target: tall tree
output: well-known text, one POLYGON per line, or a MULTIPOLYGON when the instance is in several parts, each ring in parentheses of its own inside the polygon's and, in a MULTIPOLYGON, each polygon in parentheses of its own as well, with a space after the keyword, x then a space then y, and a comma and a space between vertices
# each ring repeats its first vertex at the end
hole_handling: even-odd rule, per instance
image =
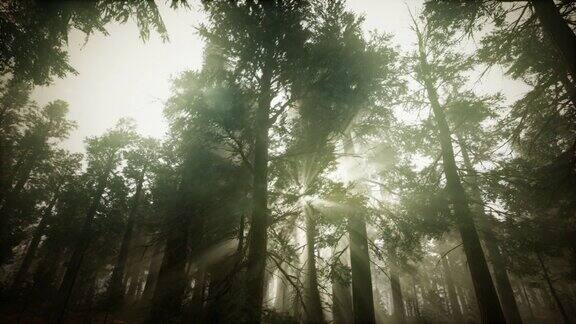
POLYGON ((134 182, 135 188, 127 218, 126 225, 116 263, 110 281, 108 289, 109 299, 109 303, 118 307, 122 302, 125 289, 125 283, 126 265, 128 258, 129 250, 143 194, 145 182, 150 169, 152 169, 158 158, 159 144, 156 140, 149 138, 140 138, 135 140, 134 148, 126 152, 125 156, 126 160, 125 175, 134 182))
MULTIPOLYGON (((269 131, 275 120, 274 116, 279 116, 288 105, 292 104, 292 100, 281 97, 283 91, 289 89, 289 81, 287 73, 296 62, 305 38, 302 24, 308 6, 306 2, 294 1, 246 2, 211 1, 204 4, 212 26, 202 28, 201 33, 210 45, 219 49, 214 56, 229 65, 223 72, 233 80, 246 80, 243 83, 254 96, 255 108, 253 125, 254 130, 253 187, 253 202, 248 241, 248 254, 245 292, 247 296, 243 321, 260 322, 264 285, 264 274, 266 261, 267 229, 269 224, 268 197, 268 171, 270 138, 269 131), (271 105, 273 99, 281 100, 277 105, 271 105)), ((289 90, 283 93, 290 95, 289 90)))
MULTIPOLYGON (((446 46, 446 44, 441 45, 435 37, 441 37, 437 30, 430 29, 430 25, 426 25, 423 30, 414 20, 414 26, 418 39, 418 51, 416 55, 416 69, 417 77, 424 87, 436 122, 437 134, 441 147, 444 172, 446 179, 447 192, 450 196, 456 222, 467 258, 479 307, 481 320, 485 323, 501 323, 505 321, 504 315, 493 283, 469 205, 469 199, 463 187, 455 160, 451 137, 452 133, 447 122, 444 109, 440 101, 438 93, 438 85, 442 78, 449 78, 460 72, 461 62, 458 57, 448 55, 440 56, 436 53, 443 52, 438 46, 446 46), (434 65, 429 64, 432 59, 434 65)), ((448 41, 444 36, 443 40, 448 41)))
POLYGON ((21 224, 19 224, 20 219, 16 216, 24 206, 33 206, 36 202, 27 200, 23 194, 29 181, 35 172, 39 172, 43 161, 47 161, 54 150, 56 141, 66 138, 74 123, 69 121, 66 117, 68 110, 68 103, 58 100, 50 103, 41 109, 33 109, 26 114, 21 123, 12 124, 6 127, 24 127, 23 135, 19 136, 12 149, 12 153, 14 157, 13 162, 9 169, 5 181, 5 192, 0 197, 0 242, 3 250, 0 254, 0 263, 6 262, 11 250, 19 241, 14 239, 14 231, 18 230, 21 224))
POLYGON ((115 128, 111 129, 107 133, 100 137, 95 137, 87 139, 88 149, 89 168, 87 172, 91 174, 94 185, 91 200, 86 212, 79 237, 73 248, 73 251, 69 261, 56 298, 53 305, 53 311, 52 322, 59 323, 63 321, 68 303, 82 264, 84 257, 92 239, 92 224, 100 206, 100 202, 105 191, 109 184, 110 177, 121 161, 123 152, 130 143, 134 134, 134 126, 125 120, 118 123, 115 128))
POLYGON ((12 288, 14 290, 18 289, 27 275, 40 243, 42 236, 46 234, 46 228, 49 224, 54 212, 54 207, 59 199, 64 187, 68 185, 79 168, 80 164, 81 156, 74 154, 66 154, 66 152, 59 152, 49 160, 50 165, 50 169, 44 188, 49 195, 43 208, 38 211, 40 215, 38 223, 33 233, 23 258, 13 279, 12 288))

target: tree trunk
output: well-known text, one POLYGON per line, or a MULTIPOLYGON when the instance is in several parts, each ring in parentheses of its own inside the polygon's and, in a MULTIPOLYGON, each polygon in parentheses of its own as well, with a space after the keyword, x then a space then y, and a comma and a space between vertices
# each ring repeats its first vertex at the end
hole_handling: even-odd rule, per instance
POLYGON ((480 232, 484 242, 490 262, 491 262, 494 276, 496 283, 496 287, 507 322, 510 324, 522 323, 522 319, 517 304, 507 271, 505 259, 500 250, 497 239, 492 227, 491 220, 491 216, 484 213, 484 205, 478 181, 476 172, 471 161, 466 143, 460 135, 456 134, 463 158, 465 167, 467 171, 473 197, 477 204, 477 219, 479 224, 480 232))
POLYGON ((393 306, 392 316, 394 320, 394 323, 398 323, 401 324, 405 323, 405 309, 401 287, 400 280, 397 269, 392 269, 395 266, 392 266, 390 271, 390 280, 392 296, 393 306))
POLYGON ((453 279, 452 278, 451 270, 445 256, 441 260, 444 273, 444 277, 447 289, 448 297, 449 297, 451 313, 455 320, 459 323, 463 323, 463 318, 461 308, 458 301, 458 298, 453 279))
POLYGON ((375 318, 373 300, 373 295, 370 264, 365 220, 363 214, 353 214, 348 217, 348 231, 350 239, 351 264, 352 278, 352 295, 354 315, 354 323, 358 324, 363 323, 375 323, 375 318))
POLYGON ((145 169, 143 169, 137 184, 136 190, 133 198, 132 205, 130 209, 125 230, 116 264, 112 274, 108 291, 108 299, 109 307, 115 306, 116 307, 121 306, 123 300, 125 287, 124 278, 130 243, 131 241, 135 223, 143 185, 145 169))
POLYGON ((461 304, 462 310, 462 314, 465 319, 467 318, 470 312, 467 298, 464 288, 460 286, 456 286, 456 290, 458 295, 460 298, 459 300, 461 304))
POLYGON ((422 318, 421 317, 419 302, 417 289, 416 285, 416 281, 414 277, 413 275, 411 278, 412 287, 413 301, 413 308, 414 314, 412 315, 418 319, 422 318))
MULTIPOLYGON (((424 78, 425 86, 435 119, 442 151, 442 158, 447 185, 447 190, 452 201, 455 218, 462 240, 476 294, 482 323, 505 323, 505 319, 489 270, 480 241, 468 203, 468 199, 461 182, 455 160, 451 139, 451 133, 442 108, 439 101, 435 86, 427 74, 424 78)), ((420 67, 426 74, 430 71, 423 48, 421 48, 420 61, 420 67)))
POLYGON ((315 251, 316 224, 313 218, 313 211, 311 206, 307 205, 303 207, 306 219, 306 236, 307 266, 306 291, 305 290, 306 300, 306 308, 307 314, 306 319, 306 323, 325 323, 323 314, 318 285, 318 280, 316 268, 315 251))
POLYGON ((191 319, 204 319, 204 306, 206 286, 206 273, 204 269, 199 268, 196 273, 195 278, 195 282, 192 293, 192 299, 190 303, 190 315, 189 313, 191 319))
POLYGON ((533 309, 531 303, 530 298, 526 290, 523 280, 520 280, 520 283, 522 291, 526 305, 529 310, 531 318, 534 319, 535 317, 533 309))
POLYGON ((181 314, 183 300, 187 284, 185 268, 188 257, 188 237, 191 218, 187 213, 187 208, 183 208, 178 213, 178 215, 168 223, 167 239, 161 264, 156 283, 152 300, 152 307, 146 323, 170 323, 174 321, 178 321, 181 314))
POLYGON ((532 4, 535 13, 545 33, 549 37, 559 53, 567 69, 573 80, 576 80, 576 36, 568 24, 561 15, 553 0, 531 0, 530 3, 532 4))
POLYGON ((256 135, 254 151, 253 186, 253 207, 249 237, 249 248, 247 262, 245 295, 250 297, 245 299, 244 322, 260 323, 261 319, 264 284, 264 277, 267 254, 267 230, 269 219, 267 202, 268 180, 268 150, 269 140, 268 133, 270 125, 269 115, 271 100, 271 84, 273 72, 272 67, 271 54, 267 54, 270 56, 264 66, 260 84, 261 93, 259 95, 256 116, 256 135))
MULTIPOLYGON (((374 303, 369 253, 365 217, 361 214, 352 214, 348 216, 348 232, 350 243, 350 252, 352 279, 352 298, 354 317, 354 323, 375 323, 374 303)), ((344 143, 344 150, 346 154, 353 154, 355 150, 353 142, 349 132, 345 134, 344 143)))
MULTIPOLYGON (((350 293, 350 286, 345 278, 346 276, 334 270, 331 276, 332 286, 332 306, 333 322, 336 324, 344 324, 351 323, 353 314, 352 303, 350 293)), ((349 259, 345 256, 346 252, 341 250, 349 248, 342 244, 344 237, 338 243, 334 253, 341 253, 337 261, 343 266, 336 268, 344 270, 349 266, 349 259)))
POLYGON ((547 284, 551 294, 561 314, 565 324, 571 324, 567 313, 561 301, 557 291, 553 285, 550 276, 541 256, 540 253, 537 253, 537 258, 540 264, 542 270, 542 274, 547 284))
POLYGON ((142 295, 142 300, 146 303, 150 302, 154 292, 160 268, 162 264, 163 256, 163 246, 157 243, 152 253, 148 270, 144 291, 142 295))
POLYGON ((278 278, 276 284, 276 292, 274 300, 274 308, 280 313, 287 313, 287 295, 288 289, 286 279, 284 278, 285 268, 284 263, 280 263, 277 273, 278 278))
POLYGON ((54 304, 53 316, 50 322, 58 323, 62 322, 65 314, 66 308, 79 272, 81 267, 82 262, 89 245, 92 232, 91 228, 93 220, 99 207, 102 196, 107 184, 108 174, 111 168, 109 166, 99 180, 97 189, 85 217, 83 226, 77 241, 74 246, 73 252, 68 264, 54 304))
MULTIPOLYGON (((143 280, 143 275, 138 267, 134 267, 132 275, 130 276, 131 280, 130 285, 126 293, 126 296, 121 296, 125 298, 125 301, 129 303, 137 301, 141 293, 142 286, 143 280)), ((126 285, 122 285, 122 293, 124 290, 126 285)), ((121 304, 113 306, 121 306, 121 304)))
POLYGON ((47 222, 52 212, 52 210, 57 200, 57 194, 55 194, 48 206, 44 208, 40 221, 27 248, 25 255, 19 268, 13 280, 12 286, 11 290, 15 290, 19 288, 22 281, 28 273, 30 266, 38 248, 41 239, 47 226, 47 222))

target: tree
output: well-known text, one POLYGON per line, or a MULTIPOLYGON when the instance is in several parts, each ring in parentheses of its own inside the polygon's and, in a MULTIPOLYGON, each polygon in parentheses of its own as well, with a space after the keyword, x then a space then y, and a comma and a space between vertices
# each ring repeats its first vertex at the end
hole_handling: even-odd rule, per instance
MULTIPOLYGON (((251 133, 245 129, 246 105, 244 94, 232 85, 208 79, 206 74, 187 72, 175 81, 175 91, 166 108, 165 112, 171 123, 171 146, 166 147, 167 154, 163 154, 166 163, 158 169, 154 191, 158 204, 166 215, 162 230, 167 240, 152 300, 153 306, 147 321, 154 322, 171 320, 182 317, 182 304, 188 281, 185 269, 187 264, 194 263, 200 268, 198 259, 202 249, 227 239, 231 232, 237 233, 238 220, 245 213, 243 209, 247 182, 246 148, 242 146, 245 137, 251 133)), ((238 271, 235 267, 231 271, 233 275, 238 271)), ((233 277, 224 271, 226 278, 233 277)), ((216 279, 209 283, 214 287, 216 279)))
POLYGON ((465 172, 464 178, 467 179, 470 196, 473 204, 472 209, 475 213, 480 235, 486 249, 489 261, 492 266, 496 286, 505 315, 509 322, 518 323, 522 322, 521 318, 507 271, 505 256, 502 254, 498 238, 496 234, 497 222, 491 215, 485 212, 485 205, 478 174, 474 167, 471 152, 475 151, 475 156, 480 157, 488 156, 488 150, 492 149, 495 136, 483 130, 479 125, 489 117, 494 117, 494 113, 487 107, 498 107, 498 97, 477 98, 472 94, 464 94, 454 94, 446 105, 450 107, 447 114, 455 133, 456 141, 461 153, 465 172), (467 143, 475 143, 472 149, 467 143))
POLYGON ((65 152, 56 152, 59 153, 49 160, 51 167, 47 177, 44 189, 49 195, 44 207, 39 210, 40 217, 38 224, 26 249, 25 254, 15 275, 12 284, 12 290, 17 290, 20 286, 27 275, 32 262, 40 243, 41 238, 46 232, 46 227, 50 224, 50 219, 53 215, 53 210, 57 203, 65 186, 69 185, 79 168, 81 156, 74 154, 68 154, 65 152))
POLYGON ((232 65, 219 67, 228 78, 236 81, 245 80, 242 84, 247 86, 247 90, 254 95, 255 109, 253 122, 254 132, 253 189, 253 202, 248 241, 248 255, 245 287, 247 296, 243 321, 260 322, 264 284, 264 273, 266 261, 267 229, 269 223, 268 196, 269 129, 275 121, 274 117, 279 115, 294 101, 281 97, 281 91, 290 87, 290 82, 286 74, 294 65, 306 36, 301 25, 308 6, 305 2, 290 1, 254 3, 254 2, 241 3, 221 1, 213 1, 204 3, 212 26, 202 28, 201 33, 207 41, 209 47, 217 48, 220 52, 212 54, 215 60, 232 65), (279 104, 272 106, 272 99, 282 100, 279 104))
MULTIPOLYGON (((16 216, 24 206, 33 206, 35 202, 26 199, 23 193, 30 180, 39 169, 43 161, 48 160, 53 153, 55 144, 54 140, 61 140, 67 137, 70 129, 74 127, 74 123, 70 122, 66 117, 68 106, 65 102, 58 100, 50 103, 41 109, 34 109, 28 112, 22 119, 21 123, 16 119, 12 119, 12 125, 7 124, 5 128, 8 134, 11 126, 20 131, 23 127, 23 134, 19 135, 12 133, 15 137, 15 143, 13 143, 12 152, 14 158, 7 173, 3 191, 0 197, 0 240, 3 250, 0 254, 0 263, 5 263, 10 254, 10 250, 18 243, 14 232, 20 228, 16 222, 20 221, 16 216)), ((10 123, 10 118, 5 122, 10 123)))
POLYGON ((124 172, 126 176, 134 182, 135 186, 130 208, 126 222, 126 225, 119 251, 117 261, 113 271, 108 289, 109 301, 110 305, 120 306, 124 297, 125 285, 125 271, 131 242, 144 190, 144 183, 150 171, 158 159, 159 151, 159 142, 150 138, 139 138, 134 141, 135 143, 133 148, 125 153, 126 165, 124 172))
POLYGON ((439 82, 443 79, 455 76, 462 63, 461 58, 448 54, 444 56, 438 56, 438 40, 433 37, 442 37, 438 32, 425 26, 423 31, 414 21, 414 26, 418 39, 418 51, 416 55, 416 69, 417 77, 424 87, 433 112, 438 133, 438 137, 441 147, 444 172, 446 179, 447 192, 450 196, 453 207, 456 223, 462 239, 474 285, 479 307, 481 320, 486 323, 501 323, 505 320, 480 242, 472 214, 469 207, 469 199, 462 185, 455 160, 451 137, 451 131, 447 123, 443 106, 440 103, 437 90, 439 82), (431 60, 435 65, 429 64, 431 60))
POLYGON ((63 320, 68 302, 86 252, 91 242, 92 230, 92 225, 104 193, 109 184, 110 177, 121 161, 123 152, 131 142, 134 135, 133 125, 128 121, 122 120, 115 127, 100 137, 95 137, 87 139, 88 149, 88 157, 89 167, 87 172, 91 175, 94 187, 89 207, 87 208, 80 235, 74 247, 58 292, 58 295, 53 305, 54 309, 52 321, 59 323, 63 320))

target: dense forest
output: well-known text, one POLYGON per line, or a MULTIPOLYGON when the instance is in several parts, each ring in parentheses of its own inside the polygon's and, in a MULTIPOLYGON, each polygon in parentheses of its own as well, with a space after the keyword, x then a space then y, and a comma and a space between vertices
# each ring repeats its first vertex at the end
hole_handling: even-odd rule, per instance
POLYGON ((220 0, 155 2, 151 0, 119 1, 102 0, 72 1, 7 0, 0 3, 0 323, 576 323, 576 2, 568 0, 424 0, 417 6, 405 4, 402 18, 410 23, 411 47, 398 46, 395 34, 366 30, 364 16, 352 11, 344 0, 220 0), (137 24, 142 42, 156 36, 170 43, 170 34, 159 8, 160 4, 176 11, 201 10, 206 20, 189 22, 202 40, 202 67, 175 75, 163 112, 169 131, 160 139, 139 133, 135 120, 123 118, 105 132, 86 138, 83 152, 70 151, 64 144, 78 124, 68 116, 73 107, 59 98, 41 106, 31 97, 34 89, 78 73, 69 60, 69 33, 81 32, 89 44, 94 34, 108 35, 109 24, 137 24), (483 76, 494 70, 528 89, 515 96, 483 76))

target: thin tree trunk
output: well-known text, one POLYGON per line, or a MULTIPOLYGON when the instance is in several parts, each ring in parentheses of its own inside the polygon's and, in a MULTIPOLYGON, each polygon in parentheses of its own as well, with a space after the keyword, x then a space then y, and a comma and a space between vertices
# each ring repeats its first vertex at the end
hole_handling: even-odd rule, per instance
POLYGON ((457 293, 460 298, 460 300, 462 308, 462 313, 465 320, 469 315, 470 311, 466 294, 464 288, 463 288, 460 286, 456 286, 457 293))
POLYGON ((204 319, 204 305, 206 286, 206 273, 204 269, 199 268, 196 273, 195 278, 195 283, 192 294, 192 298, 190 308, 190 313, 191 319, 204 319))
POLYGON ((28 273, 30 266, 38 248, 41 239, 47 226, 47 221, 50 216, 58 198, 56 193, 48 205, 44 209, 40 221, 27 248, 25 255, 19 268, 13 280, 12 287, 11 289, 14 290, 18 289, 23 280, 28 273))
MULTIPOLYGON (((438 134, 441 146, 444 171, 446 177, 447 189, 452 201, 455 218, 462 240, 478 302, 480 316, 482 323, 505 323, 505 318, 489 270, 486 260, 468 203, 468 198, 462 185, 455 160, 451 139, 451 133, 443 109, 440 104, 434 84, 429 75, 425 75, 424 82, 437 126, 438 134)), ((425 57, 424 48, 420 48, 420 67, 425 74, 429 73, 430 69, 425 57)))
POLYGON ((285 272, 284 267, 284 262, 278 268, 283 268, 278 270, 278 278, 276 284, 276 291, 274 303, 274 308, 280 313, 285 313, 287 304, 286 300, 287 298, 287 284, 284 277, 283 273, 285 272))
POLYGON ((463 322, 463 318, 461 309, 458 300, 458 298, 452 277, 451 270, 445 257, 443 257, 441 261, 444 272, 444 277, 447 289, 447 291, 450 303, 450 307, 452 314, 455 320, 459 323, 463 322))
MULTIPOLYGON (((332 286, 332 306, 333 322, 336 324, 344 324, 351 323, 353 314, 350 286, 343 275, 334 270, 331 276, 332 286)), ((337 245, 337 248, 334 253, 340 253, 339 259, 335 261, 340 263, 344 266, 336 268, 345 269, 349 266, 349 258, 345 257, 346 251, 342 249, 349 249, 343 243, 345 238, 341 238, 337 245)))
POLYGON ((553 0, 530 0, 536 15, 545 33, 549 37, 561 56, 566 67, 573 80, 576 80, 576 36, 568 24, 561 15, 553 0))
POLYGON ((538 252, 536 255, 541 267, 543 276, 547 284, 551 294, 562 316, 564 323, 571 324, 567 313, 561 301, 557 291, 553 285, 552 281, 548 272, 548 270, 544 263, 541 255, 538 252))
POLYGON ((74 246, 73 252, 67 267, 54 304, 53 318, 50 320, 55 323, 61 323, 64 317, 67 305, 73 289, 76 280, 81 267, 82 262, 90 243, 91 231, 92 223, 100 203, 102 196, 107 184, 108 174, 111 168, 110 164, 99 180, 97 189, 85 217, 83 226, 78 239, 74 246))
POLYGON ((529 296, 527 293, 526 288, 523 281, 521 280, 520 279, 520 283, 524 298, 527 306, 530 312, 531 318, 534 319, 535 317, 534 313, 529 296))
POLYGON ((417 319, 421 318, 420 309, 419 305, 418 294, 416 285, 416 281, 414 277, 412 275, 411 279, 412 285, 413 301, 414 315, 417 319))
POLYGON ((144 168, 140 175, 129 213, 125 230, 116 264, 111 277, 108 293, 108 299, 109 307, 113 306, 121 306, 124 297, 125 285, 124 278, 129 249, 131 241, 137 214, 139 204, 146 170, 144 168))
MULTIPOLYGON (((305 264, 305 254, 299 252, 300 248, 298 248, 298 252, 293 264, 287 269, 288 276, 284 276, 288 280, 293 277, 290 287, 290 297, 291 301, 290 306, 291 314, 295 320, 301 322, 305 313, 305 300, 303 294, 302 280, 301 280, 303 272, 302 270, 305 264)), ((300 225, 296 225, 293 229, 292 236, 294 244, 299 247, 302 246, 304 239, 301 238, 303 231, 300 225)))
POLYGON ((405 322, 405 309, 401 287, 399 275, 397 270, 391 267, 390 274, 390 280, 392 296, 393 306, 392 317, 394 318, 394 322, 400 324, 405 322))
POLYGON ((318 281, 315 258, 315 246, 316 224, 313 218, 313 211, 311 206, 307 205, 304 206, 306 221, 306 234, 307 268, 306 289, 305 293, 306 297, 306 309, 307 313, 306 320, 307 323, 325 323, 323 314, 318 285, 318 281))
POLYGON ((485 245, 489 259, 492 265, 497 290, 506 319, 509 324, 523 323, 510 281, 506 268, 506 263, 501 251, 490 221, 491 216, 487 215, 484 211, 484 205, 478 181, 476 172, 471 161, 466 143, 460 135, 456 134, 463 158, 465 167, 467 170, 472 193, 474 200, 478 203, 477 210, 478 215, 477 219, 479 224, 480 233, 485 245))
POLYGON ((245 294, 250 297, 245 299, 245 308, 243 321, 257 324, 261 322, 262 305, 264 289, 264 277, 267 254, 267 230, 269 219, 267 202, 268 180, 268 152, 269 140, 268 133, 270 125, 269 115, 271 100, 271 86, 273 71, 272 67, 271 52, 268 59, 264 65, 260 85, 261 90, 258 100, 258 109, 256 113, 256 135, 254 152, 253 207, 249 239, 249 248, 247 262, 245 294))

